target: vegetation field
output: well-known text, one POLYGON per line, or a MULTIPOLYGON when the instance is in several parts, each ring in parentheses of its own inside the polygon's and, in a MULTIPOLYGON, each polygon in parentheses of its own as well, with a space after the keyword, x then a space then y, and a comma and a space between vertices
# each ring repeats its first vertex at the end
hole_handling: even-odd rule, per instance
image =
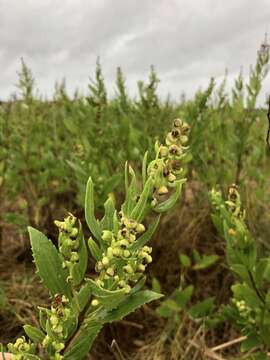
POLYGON ((219 85, 211 78, 208 87, 198 90, 193 99, 176 101, 158 96, 159 77, 151 66, 148 81, 138 81, 138 93, 135 99, 128 95, 124 75, 119 67, 116 71, 115 94, 109 98, 99 61, 85 96, 77 92, 71 97, 66 90, 65 83, 56 84, 53 99, 47 100, 38 95, 34 77, 24 61, 18 74, 17 95, 0 104, 0 340, 3 357, 20 360, 50 359, 55 360, 107 359, 130 360, 268 359, 270 355, 270 225, 270 152, 266 139, 268 128, 268 105, 259 106, 257 101, 269 66, 269 48, 263 43, 247 81, 240 73, 229 91, 225 80, 219 85))

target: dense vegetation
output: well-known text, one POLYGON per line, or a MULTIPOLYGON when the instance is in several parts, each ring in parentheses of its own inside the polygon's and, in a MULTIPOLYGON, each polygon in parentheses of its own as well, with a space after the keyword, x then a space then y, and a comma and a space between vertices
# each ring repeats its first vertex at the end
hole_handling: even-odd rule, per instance
MULTIPOLYGON (((35 79, 23 60, 18 83, 19 95, 0 105, 0 216, 0 342, 11 343, 8 349, 20 359, 38 359, 36 344, 42 343, 41 358, 62 359, 64 340, 86 352, 91 347, 70 339, 84 309, 88 293, 92 295, 88 311, 101 304, 102 316, 94 318, 94 334, 89 332, 92 342, 105 324, 88 357, 98 359, 241 359, 266 359, 270 350, 269 231, 269 154, 265 140, 267 129, 267 109, 257 107, 257 100, 264 79, 267 75, 269 59, 268 47, 264 44, 257 55, 257 59, 246 84, 240 72, 230 94, 226 91, 226 78, 218 87, 212 78, 207 88, 196 93, 194 99, 178 102, 158 97, 159 79, 152 66, 147 82, 139 81, 137 99, 128 97, 123 72, 118 67, 116 75, 116 92, 113 98, 108 97, 101 67, 98 60, 94 80, 90 81, 87 97, 76 93, 71 98, 67 93, 64 82, 56 85, 53 101, 45 100, 36 95, 35 79), (65 335, 49 330, 43 318, 46 312, 50 324, 59 294, 64 295, 61 305, 67 314, 68 304, 79 292, 79 285, 83 295, 79 295, 79 308, 61 322, 71 333, 65 335), (50 257, 56 256, 51 242, 33 227, 42 231, 57 245, 66 267, 57 271, 70 283, 45 278, 51 263, 44 264, 36 243, 43 243, 50 257), (128 230, 130 245, 121 245, 121 260, 112 260, 113 266, 107 264, 109 249, 118 249, 117 241, 127 241, 116 234, 123 229, 128 230), (39 274, 35 275, 27 229, 29 224, 32 249, 39 274), (86 260, 86 242, 96 263, 86 260), (151 300, 156 300, 124 318, 128 313, 151 300), (40 276, 53 298, 49 301, 49 295, 39 282, 40 276), (21 337, 26 323, 25 331, 34 344, 21 337), (157 211, 166 213, 158 225, 157 211), (93 185, 95 190, 95 219, 93 215, 93 185), (85 238, 91 240, 84 242, 80 222, 85 230, 85 238), (151 238, 152 254, 145 242, 151 238), (39 331, 37 306, 41 306, 39 331), (81 283, 86 275, 95 279, 81 283), (150 290, 141 290, 145 280, 150 290), (130 235, 134 220, 137 227, 130 235), (56 341, 53 349, 49 339, 56 341), (114 284, 109 277, 117 277, 114 284)), ((80 359, 68 344, 64 359, 80 359)))

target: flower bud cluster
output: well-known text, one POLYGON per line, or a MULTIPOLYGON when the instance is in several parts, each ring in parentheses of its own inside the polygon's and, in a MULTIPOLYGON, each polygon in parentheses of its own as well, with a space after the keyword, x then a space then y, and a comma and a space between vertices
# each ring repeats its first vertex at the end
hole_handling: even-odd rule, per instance
POLYGON ((79 261, 79 257, 78 253, 79 243, 78 235, 79 231, 75 225, 77 219, 71 214, 65 218, 63 222, 55 220, 55 224, 59 229, 59 250, 61 254, 62 254, 64 258, 63 267, 67 267, 70 271, 73 265, 79 261))
POLYGON ((11 354, 12 352, 12 359, 15 360, 28 360, 27 354, 35 354, 36 347, 33 343, 29 342, 31 341, 27 342, 24 336, 23 336, 19 338, 18 338, 14 344, 10 343, 8 345, 8 349, 11 354))
MULTIPOLYGON (((107 244, 107 249, 102 255, 101 260, 96 265, 96 270, 99 274, 97 281, 96 279, 97 284, 103 287, 106 280, 113 280, 116 289, 125 289, 126 293, 129 293, 131 289, 131 285, 137 282, 142 276, 148 264, 152 262, 151 252, 152 250, 150 247, 146 246, 134 251, 130 247, 145 230, 144 225, 126 217, 120 212, 119 229, 116 234, 112 231, 104 230, 102 234, 102 238, 107 244)), ((91 302, 94 306, 98 305, 98 301, 95 299, 91 302)))
POLYGON ((232 301, 233 303, 236 307, 238 311, 241 318, 250 324, 253 325, 256 323, 254 316, 252 316, 252 309, 248 306, 244 300, 239 300, 233 299, 232 301))
POLYGON ((186 145, 188 141, 188 135, 190 128, 188 124, 179 119, 174 119, 172 131, 168 133, 165 141, 166 145, 162 145, 156 144, 156 159, 149 164, 148 169, 148 175, 152 177, 154 181, 155 191, 153 198, 152 206, 154 206, 158 203, 157 197, 169 193, 169 187, 173 187, 176 180, 179 180, 181 175, 183 172, 181 160, 186 156, 186 152, 188 148, 186 145))
POLYGON ((71 319, 73 317, 69 301, 63 294, 63 296, 59 295, 55 295, 52 305, 50 310, 46 310, 48 318, 49 325, 51 330, 50 335, 48 333, 45 337, 42 343, 43 347, 46 348, 50 347, 54 349, 54 353, 51 359, 54 360, 62 360, 64 357, 59 353, 64 349, 65 345, 65 341, 68 335, 67 329, 71 319))
POLYGON ((245 217, 245 213, 242 209, 241 204, 241 200, 240 195, 235 184, 234 184, 229 188, 228 195, 228 199, 226 202, 227 205, 231 213, 236 217, 240 219, 244 219, 245 217))

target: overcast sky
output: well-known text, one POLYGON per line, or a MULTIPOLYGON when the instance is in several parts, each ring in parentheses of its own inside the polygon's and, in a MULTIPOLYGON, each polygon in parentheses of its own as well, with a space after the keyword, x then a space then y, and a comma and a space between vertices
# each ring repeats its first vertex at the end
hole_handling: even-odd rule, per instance
MULTIPOLYGON (((206 86, 211 75, 220 80, 228 68, 229 84, 243 66, 245 76, 248 74, 250 64, 255 62, 257 50, 267 31, 270 35, 270 0, 83 0, 0 0, 0 67, 1 71, 0 90, 0 99, 6 98, 16 90, 17 72, 20 67, 20 58, 23 57, 35 76, 39 93, 49 96, 53 93, 55 81, 66 77, 68 90, 72 92, 77 88, 86 93, 88 78, 94 75, 96 57, 100 56, 106 81, 111 93, 113 93, 116 67, 120 65, 126 76, 130 95, 136 95, 136 82, 140 79, 146 79, 150 64, 154 65, 161 80, 160 89, 161 94, 171 93, 176 100, 185 91, 189 97, 201 86, 206 86)), ((268 76, 263 92, 270 91, 270 81, 268 76)))

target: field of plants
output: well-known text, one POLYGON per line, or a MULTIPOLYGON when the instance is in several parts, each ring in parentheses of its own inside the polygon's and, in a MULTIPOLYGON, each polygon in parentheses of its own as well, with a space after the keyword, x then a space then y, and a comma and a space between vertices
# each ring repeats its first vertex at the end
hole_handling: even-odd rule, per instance
POLYGON ((229 91, 225 80, 219 85, 211 78, 207 88, 198 90, 193 99, 177 101, 158 97, 159 78, 152 66, 147 81, 139 81, 137 98, 129 97, 121 67, 116 70, 115 95, 109 98, 99 60, 85 96, 77 92, 70 97, 63 82, 56 84, 53 99, 47 100, 38 95, 34 76, 23 60, 18 76, 18 92, 9 100, 0 104, 0 338, 2 359, 23 360, 49 359, 54 360, 130 360, 269 359, 270 351, 270 152, 266 140, 268 127, 267 106, 258 106, 258 97, 269 66, 269 48, 264 44, 258 52, 256 61, 246 81, 241 72, 229 91))

